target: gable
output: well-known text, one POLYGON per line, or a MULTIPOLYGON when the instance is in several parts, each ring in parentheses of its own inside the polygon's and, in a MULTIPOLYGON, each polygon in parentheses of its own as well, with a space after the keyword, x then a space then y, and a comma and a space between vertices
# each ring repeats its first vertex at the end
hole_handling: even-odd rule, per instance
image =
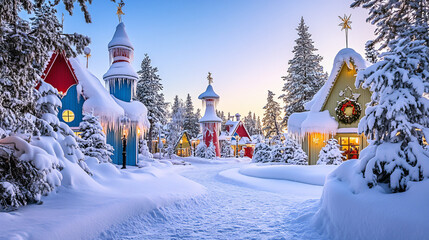
POLYGON ((247 129, 245 128, 243 123, 241 121, 237 126, 235 130, 231 135, 232 136, 234 136, 236 132, 240 137, 240 138, 247 137, 251 140, 250 135, 248 133, 247 129))
POLYGON ((65 94, 69 88, 73 85, 78 83, 77 79, 69 62, 65 55, 57 52, 52 54, 52 55, 47 67, 46 68, 42 77, 44 81, 50 84, 57 89, 60 94, 65 94))
POLYGON ((186 148, 190 147, 190 143, 188 134, 185 132, 183 132, 183 133, 176 143, 175 148, 176 149, 181 147, 179 146, 182 145, 181 148, 186 148), (182 139, 182 143, 180 145, 180 142, 182 139))
POLYGON ((357 75, 356 68, 353 64, 353 69, 349 69, 345 63, 342 63, 341 69, 337 75, 335 80, 332 86, 329 91, 329 93, 322 106, 321 111, 328 110, 331 116, 336 118, 335 119, 339 124, 338 128, 357 128, 360 120, 363 116, 365 112, 366 104, 371 100, 371 94, 369 90, 360 88, 356 89, 355 87, 356 73, 357 75), (360 119, 350 124, 346 124, 339 121, 335 111, 339 101, 342 101, 345 97, 340 95, 341 90, 344 92, 348 87, 351 89, 353 94, 358 94, 360 95, 357 100, 361 107, 361 114, 360 119))

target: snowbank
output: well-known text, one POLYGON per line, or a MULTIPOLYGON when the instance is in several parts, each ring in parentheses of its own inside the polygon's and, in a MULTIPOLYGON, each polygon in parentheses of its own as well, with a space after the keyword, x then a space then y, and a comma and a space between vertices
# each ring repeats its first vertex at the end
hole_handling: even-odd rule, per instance
POLYGON ((326 176, 338 167, 334 165, 313 165, 309 166, 305 165, 259 165, 253 164, 251 165, 240 169, 239 172, 244 175, 254 177, 270 179, 274 179, 294 181, 309 184, 324 186, 326 176))
POLYGON ((301 183, 293 181, 287 181, 283 180, 252 177, 241 174, 239 168, 234 168, 223 171, 218 174, 218 177, 223 180, 241 186, 259 190, 278 193, 287 194, 289 198, 298 199, 300 200, 317 199, 321 196, 323 188, 320 186, 301 183))
POLYGON ((93 174, 93 181, 98 183, 97 187, 91 186, 70 188, 61 186, 57 192, 41 199, 45 202, 41 205, 30 205, 10 213, 0 212, 0 238, 9 239, 88 239, 96 237, 99 233, 107 229, 111 226, 126 221, 129 217, 155 209, 177 201, 194 197, 206 192, 204 187, 175 173, 175 168, 161 168, 150 167, 138 169, 130 167, 126 170, 120 170, 112 164, 108 163, 99 164, 96 159, 88 159, 87 163, 93 174))
POLYGON ((365 183, 359 172, 357 172, 359 160, 350 160, 345 162, 341 165, 327 177, 322 196, 320 209, 314 218, 314 226, 318 228, 320 232, 324 232, 336 239, 426 239, 429 235, 429 230, 428 226, 429 220, 429 179, 419 182, 409 182, 410 189, 402 193, 385 193, 381 186, 377 186, 371 189, 367 188, 365 183))

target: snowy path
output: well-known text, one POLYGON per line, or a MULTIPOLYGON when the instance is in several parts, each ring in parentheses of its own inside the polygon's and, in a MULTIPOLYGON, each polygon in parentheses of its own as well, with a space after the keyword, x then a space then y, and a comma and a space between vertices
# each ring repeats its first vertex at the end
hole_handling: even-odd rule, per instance
POLYGON ((320 197, 322 187, 287 181, 252 178, 254 182, 262 181, 266 184, 274 183, 277 187, 284 183, 282 191, 277 193, 257 190, 243 185, 236 181, 231 181, 217 174, 228 169, 240 167, 239 164, 206 165, 200 164, 182 173, 182 175, 207 187, 208 193, 203 197, 178 203, 144 214, 133 217, 126 222, 114 227, 100 235, 98 239, 325 239, 311 228, 310 220, 316 209, 317 202, 320 197), (302 192, 306 192, 305 197, 298 197, 302 192))

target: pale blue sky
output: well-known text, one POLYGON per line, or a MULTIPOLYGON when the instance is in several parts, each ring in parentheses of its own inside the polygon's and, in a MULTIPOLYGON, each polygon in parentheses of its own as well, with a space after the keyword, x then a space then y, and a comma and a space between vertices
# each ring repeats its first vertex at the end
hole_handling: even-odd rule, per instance
MULTIPOLYGON (((364 21, 368 13, 364 10, 349 8, 351 0, 143 0, 127 0, 124 9, 123 21, 135 49, 134 69, 138 71, 145 52, 150 55, 153 65, 159 68, 159 73, 163 80, 166 100, 171 101, 176 94, 183 99, 190 93, 196 107, 201 108, 201 104, 196 97, 205 90, 207 83, 206 78, 208 70, 213 73, 215 91, 221 96, 218 108, 232 114, 238 112, 245 116, 249 110, 262 116, 268 89, 280 96, 283 83, 281 77, 286 74, 289 60, 293 57, 292 51, 297 34, 295 29, 303 15, 319 53, 324 57, 322 64, 327 72, 331 71, 333 59, 338 51, 345 47, 345 37, 339 26, 339 15, 352 14, 352 29, 349 33, 349 46, 364 55, 364 43, 373 37, 373 27, 364 21)), ((91 46, 90 70, 101 79, 109 66, 107 46, 112 37, 118 22, 115 3, 105 0, 96 0, 89 7, 93 23, 86 24, 80 11, 76 8, 74 17, 65 16, 65 32, 77 32, 88 35, 92 41, 91 46)))

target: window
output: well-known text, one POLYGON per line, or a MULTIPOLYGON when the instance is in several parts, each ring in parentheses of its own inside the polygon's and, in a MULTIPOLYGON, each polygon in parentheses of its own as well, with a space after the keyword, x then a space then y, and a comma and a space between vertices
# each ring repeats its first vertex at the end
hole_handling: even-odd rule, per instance
POLYGON ((70 110, 64 110, 62 114, 62 117, 65 122, 72 122, 75 118, 75 114, 70 110))
POLYGON ((346 156, 347 159, 355 159, 359 158, 359 137, 339 137, 338 140, 341 147, 342 152, 343 150, 343 155, 346 156))

